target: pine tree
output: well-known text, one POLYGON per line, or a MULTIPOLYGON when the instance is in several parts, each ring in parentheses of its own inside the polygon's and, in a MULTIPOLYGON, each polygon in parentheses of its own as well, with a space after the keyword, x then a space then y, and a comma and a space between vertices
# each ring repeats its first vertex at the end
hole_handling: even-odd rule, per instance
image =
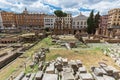
POLYGON ((98 28, 99 26, 100 20, 100 16, 99 11, 95 16, 95 27, 98 28))
POLYGON ((92 10, 89 17, 88 16, 87 25, 88 25, 87 30, 88 34, 93 34, 95 30, 94 15, 94 10, 92 10))

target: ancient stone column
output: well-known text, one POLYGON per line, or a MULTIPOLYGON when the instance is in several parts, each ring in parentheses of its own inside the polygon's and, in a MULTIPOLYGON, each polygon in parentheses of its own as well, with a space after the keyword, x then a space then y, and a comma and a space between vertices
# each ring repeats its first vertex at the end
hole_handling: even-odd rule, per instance
POLYGON ((109 32, 110 31, 106 30, 106 36, 109 37, 109 32))
POLYGON ((114 37, 113 36, 113 32, 111 30, 110 32, 110 38, 114 37))
POLYGON ((99 35, 99 28, 97 28, 96 31, 95 35, 99 35))

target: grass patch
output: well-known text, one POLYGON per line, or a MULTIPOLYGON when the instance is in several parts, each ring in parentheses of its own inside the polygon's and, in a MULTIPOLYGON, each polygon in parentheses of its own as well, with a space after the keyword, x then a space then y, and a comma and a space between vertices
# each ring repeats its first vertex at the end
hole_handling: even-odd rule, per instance
POLYGON ((96 50, 100 51, 101 49, 101 47, 96 47, 92 50, 95 50, 98 51, 96 50))
POLYGON ((31 67, 29 66, 28 65, 25 71, 26 75, 27 73, 36 72, 38 71, 38 64, 35 64, 33 68, 29 68, 31 67))
POLYGON ((42 46, 51 46, 52 44, 52 38, 50 36, 46 38, 41 41, 41 43, 45 44, 42 46))
POLYGON ((48 37, 44 39, 41 41, 37 43, 39 44, 37 44, 27 51, 26 50, 25 56, 30 57, 32 57, 34 53, 38 52, 40 49, 40 48, 44 47, 48 47, 52 45, 52 38, 50 37, 48 37))
POLYGON ((69 59, 67 60, 73 60, 71 59, 76 60, 81 60, 83 62, 83 66, 84 64, 89 71, 90 67, 94 65, 94 66, 98 66, 98 62, 104 62, 108 64, 108 65, 115 66, 114 62, 111 58, 104 55, 100 49, 99 51, 99 48, 95 50, 91 49, 92 50, 79 50, 78 48, 77 52, 74 50, 59 49, 55 49, 51 50, 49 54, 48 53, 46 57, 47 61, 48 61, 56 59, 56 58, 62 56, 60 57, 67 58, 69 59), (104 61, 105 60, 107 61, 104 61))
POLYGON ((54 60, 58 57, 62 57, 62 55, 58 54, 54 54, 50 56, 47 56, 46 60, 49 61, 54 60))

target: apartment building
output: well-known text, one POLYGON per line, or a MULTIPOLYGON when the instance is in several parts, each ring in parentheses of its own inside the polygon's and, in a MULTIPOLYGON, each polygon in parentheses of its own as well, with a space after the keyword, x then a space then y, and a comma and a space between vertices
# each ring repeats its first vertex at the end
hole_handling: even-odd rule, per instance
POLYGON ((54 15, 46 15, 44 18, 44 27, 47 28, 45 27, 53 29, 54 28, 54 24, 56 19, 56 16, 54 15))
POLYGON ((109 11, 108 12, 108 28, 118 28, 116 27, 120 28, 120 8, 116 8, 114 9, 113 9, 109 11))

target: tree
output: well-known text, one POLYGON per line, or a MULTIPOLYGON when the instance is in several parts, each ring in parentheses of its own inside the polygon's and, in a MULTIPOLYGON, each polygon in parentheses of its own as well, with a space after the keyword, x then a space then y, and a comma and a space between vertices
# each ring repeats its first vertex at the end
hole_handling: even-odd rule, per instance
POLYGON ((46 27, 45 30, 47 32, 51 31, 50 30, 50 28, 46 27))
POLYGON ((54 10, 54 14, 58 17, 63 18, 61 17, 66 17, 68 15, 66 13, 60 10, 56 10, 55 12, 54 10))
POLYGON ((93 34, 95 30, 94 15, 94 10, 92 10, 89 17, 88 16, 87 23, 88 25, 87 30, 88 34, 93 34))
POLYGON ((99 26, 100 20, 100 16, 99 11, 95 16, 95 27, 98 28, 99 26))

